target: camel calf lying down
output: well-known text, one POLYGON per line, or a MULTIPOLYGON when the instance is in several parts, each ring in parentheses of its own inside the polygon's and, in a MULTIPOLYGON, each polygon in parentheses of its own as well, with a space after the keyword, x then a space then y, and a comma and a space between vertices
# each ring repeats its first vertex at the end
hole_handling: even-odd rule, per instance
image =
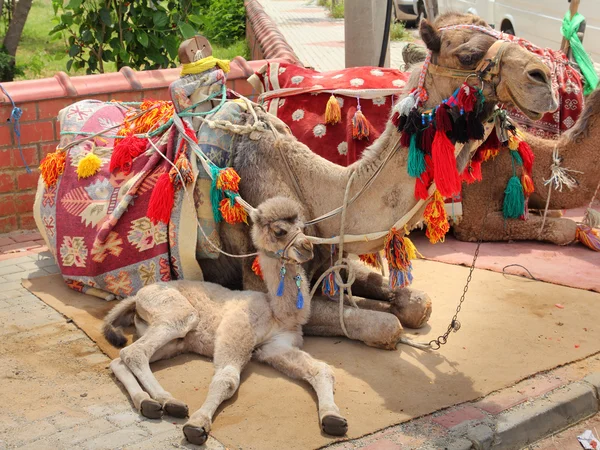
POLYGON ((241 371, 252 357, 269 364, 292 378, 302 379, 311 384, 317 394, 320 423, 323 431, 331 435, 345 435, 348 426, 334 401, 334 375, 331 367, 299 349, 302 343, 302 327, 310 317, 309 285, 300 264, 313 258, 313 247, 301 230, 304 225, 300 216, 301 207, 289 198, 277 197, 263 202, 252 214, 252 240, 259 253, 259 261, 268 290, 268 294, 251 291, 231 291, 219 285, 206 282, 176 281, 151 285, 140 290, 136 296, 123 300, 106 316, 103 332, 108 341, 116 347, 123 347, 127 340, 118 327, 135 324, 139 339, 120 351, 120 357, 112 361, 110 367, 129 393, 136 408, 147 418, 160 418, 164 413, 177 417, 188 417, 188 407, 163 389, 151 372, 149 362, 170 358, 185 351, 214 357, 215 372, 205 402, 182 428, 188 441, 201 446, 208 438, 213 416, 219 405, 233 395, 239 386, 241 371))

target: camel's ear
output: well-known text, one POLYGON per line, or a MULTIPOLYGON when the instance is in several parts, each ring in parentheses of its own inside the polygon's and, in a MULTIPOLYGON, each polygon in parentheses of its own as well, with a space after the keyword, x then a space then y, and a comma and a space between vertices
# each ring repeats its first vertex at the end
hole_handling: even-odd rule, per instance
POLYGON ((426 45, 428 49, 434 52, 438 52, 441 48, 441 37, 439 32, 437 28, 426 19, 423 19, 420 24, 420 35, 422 39, 426 45))

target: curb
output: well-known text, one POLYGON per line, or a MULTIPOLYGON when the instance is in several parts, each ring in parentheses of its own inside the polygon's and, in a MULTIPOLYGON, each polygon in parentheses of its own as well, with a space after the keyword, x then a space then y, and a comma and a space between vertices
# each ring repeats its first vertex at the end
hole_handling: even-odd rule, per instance
POLYGON ((597 414, 600 410, 599 398, 600 388, 600 372, 596 372, 589 375, 580 381, 576 381, 556 389, 540 397, 502 412, 494 419, 479 423, 473 421, 465 426, 451 430, 455 440, 447 441, 443 447, 448 450, 516 450, 536 442, 550 435, 561 431, 572 426, 581 421, 597 414))

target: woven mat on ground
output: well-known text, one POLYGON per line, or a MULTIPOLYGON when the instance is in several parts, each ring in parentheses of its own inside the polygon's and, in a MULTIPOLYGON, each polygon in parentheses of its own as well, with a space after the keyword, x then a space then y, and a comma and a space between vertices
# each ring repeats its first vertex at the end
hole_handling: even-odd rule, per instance
MULTIPOLYGON (((307 338, 304 349, 335 367, 336 382, 336 401, 349 422, 349 438, 355 438, 448 406, 475 399, 531 375, 600 351, 600 327, 595 314, 600 294, 567 288, 476 269, 460 318, 462 325, 460 332, 451 335, 448 344, 439 352, 426 353, 404 346, 393 352, 374 349, 342 338, 307 338), (562 303, 563 310, 554 306, 562 303)), ((312 449, 331 443, 332 439, 320 433, 314 394, 307 385, 289 379, 267 366, 251 363, 243 374, 239 393, 221 409, 214 422, 213 436, 230 448, 259 449, 312 449)), ((72 319, 111 357, 117 352, 98 336, 102 317, 114 304, 69 290, 58 275, 24 281, 24 286, 48 304, 72 319)), ((430 323, 416 338, 426 341, 440 334, 447 327, 469 271, 463 267, 418 260, 414 262, 415 288, 427 289, 433 300, 434 310, 430 323)), ((153 364, 153 370, 163 386, 175 396, 186 401, 193 412, 204 400, 213 370, 212 364, 205 358, 194 355, 183 355, 173 359, 153 364)))
MULTIPOLYGON (((570 287, 600 292, 600 253, 592 251, 586 247, 578 243, 562 247, 549 243, 527 241, 515 242, 487 242, 482 244, 476 267, 502 273, 504 267, 513 264, 518 264, 525 267, 537 280, 570 287)), ((415 232, 410 235, 419 251, 426 259, 451 264, 470 266, 477 243, 457 241, 449 232, 444 243, 435 245, 431 244, 424 234, 415 232)), ((566 210, 564 216, 577 220, 582 220, 584 209, 566 210)), ((529 276, 523 268, 514 266, 505 269, 505 273, 529 276)))

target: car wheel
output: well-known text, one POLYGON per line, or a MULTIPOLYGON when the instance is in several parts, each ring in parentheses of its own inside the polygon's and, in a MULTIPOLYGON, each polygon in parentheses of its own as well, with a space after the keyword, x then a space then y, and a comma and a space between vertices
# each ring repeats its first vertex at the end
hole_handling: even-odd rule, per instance
POLYGON ((515 32, 513 28, 511 27, 504 30, 504 33, 509 34, 515 36, 515 32))

